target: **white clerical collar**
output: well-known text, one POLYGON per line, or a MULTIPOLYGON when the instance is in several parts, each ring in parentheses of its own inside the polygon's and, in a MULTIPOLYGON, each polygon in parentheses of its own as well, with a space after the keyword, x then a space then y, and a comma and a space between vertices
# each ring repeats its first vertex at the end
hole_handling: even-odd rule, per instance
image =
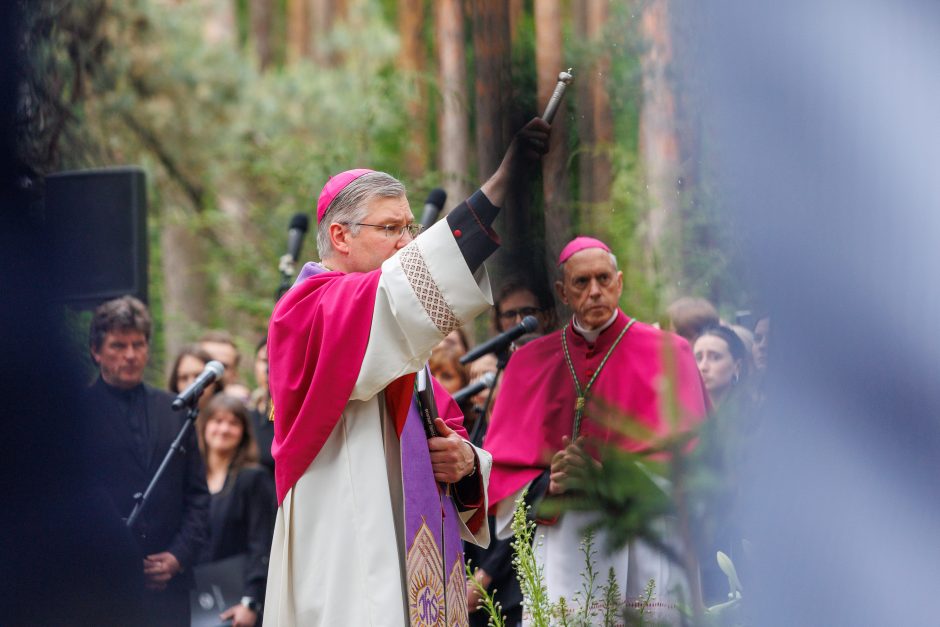
POLYGON ((594 343, 601 332, 602 332, 611 326, 618 317, 618 310, 615 309, 610 319, 600 327, 593 330, 587 330, 579 323, 576 316, 572 316, 572 326, 579 334, 583 336, 588 343, 594 343))

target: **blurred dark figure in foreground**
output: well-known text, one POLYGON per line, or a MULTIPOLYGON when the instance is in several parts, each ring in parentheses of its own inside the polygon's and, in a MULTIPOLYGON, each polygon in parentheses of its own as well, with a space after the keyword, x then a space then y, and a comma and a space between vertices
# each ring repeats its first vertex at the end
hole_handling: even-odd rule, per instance
MULTIPOLYGON (((126 296, 103 303, 95 310, 91 323, 89 343, 92 356, 100 370, 100 376, 88 390, 87 401, 95 414, 89 425, 100 481, 118 512, 130 514, 135 505, 135 494, 144 492, 183 425, 185 413, 172 410, 173 395, 143 383, 144 370, 148 362, 152 320, 146 307, 136 298, 126 296)), ((132 531, 139 548, 145 587, 144 613, 146 624, 184 627, 190 623, 189 591, 195 584, 191 567, 197 560, 207 540, 207 521, 209 502, 204 469, 194 430, 190 428, 183 442, 183 450, 173 456, 145 505, 132 531)))
POLYGON ((940 507, 940 336, 933 331, 940 316, 940 291, 935 273, 940 266, 940 180, 935 173, 940 162, 940 71, 940 4, 933 0, 834 0, 830 2, 736 0, 683 7, 680 17, 692 29, 686 77, 704 86, 698 108, 715 144, 721 197, 738 224, 747 225, 746 254, 773 318, 773 344, 762 421, 744 483, 742 520, 750 532, 754 568, 742 582, 754 624, 766 626, 903 625, 938 624, 937 583, 940 579, 940 542, 936 541, 940 507))
POLYGON ((0 621, 9 626, 60 625, 135 625, 139 613, 143 574, 131 538, 118 513, 92 480, 93 463, 82 441, 89 414, 78 401, 83 387, 83 363, 67 339, 60 309, 52 305, 48 279, 55 270, 50 260, 46 231, 36 210, 27 173, 16 160, 14 117, 22 50, 19 30, 25 3, 0 3, 0 89, 0 227, 0 343, 0 391, 6 412, 0 455, 0 523, 3 557, 0 561, 0 621))

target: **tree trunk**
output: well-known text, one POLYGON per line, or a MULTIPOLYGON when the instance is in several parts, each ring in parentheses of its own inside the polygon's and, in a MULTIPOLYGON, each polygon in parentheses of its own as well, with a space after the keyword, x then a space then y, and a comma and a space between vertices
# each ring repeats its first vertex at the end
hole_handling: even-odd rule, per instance
POLYGON ((439 0, 434 4, 438 49, 438 71, 442 100, 439 118, 439 137, 438 144, 439 168, 444 179, 443 186, 448 195, 449 201, 445 210, 454 206, 469 196, 472 184, 470 176, 470 144, 468 123, 469 113, 468 108, 467 77, 465 60, 463 11, 461 0, 439 0))
POLYGON ((310 58, 312 52, 311 45, 311 15, 309 0, 287 0, 287 61, 293 63, 305 58, 310 58))
MULTIPOLYGON (((593 59, 589 70, 590 106, 591 128, 592 132, 590 148, 592 154, 591 163, 591 186, 588 219, 585 224, 592 231, 603 237, 607 234, 610 192, 612 179, 612 168, 609 154, 613 143, 613 121, 610 105, 607 83, 610 65, 610 54, 603 52, 593 59)), ((585 4, 587 9, 586 19, 587 39, 594 44, 601 40, 604 28, 609 18, 609 0, 594 0, 585 4)))
MULTIPOLYGON (((664 282, 668 289, 676 283, 681 265, 681 257, 677 252, 681 250, 679 204, 677 195, 679 172, 678 140, 676 134, 676 108, 673 90, 669 77, 673 54, 667 0, 653 0, 645 7, 641 20, 641 33, 646 47, 641 59, 643 98, 640 114, 640 155, 643 162, 648 186, 651 209, 648 217, 646 246, 651 268, 657 266, 665 273, 664 282)), ((676 293, 667 293, 663 296, 668 301, 675 297, 676 293)))
MULTIPOLYGON (((475 77, 476 139, 479 180, 486 180, 497 168, 511 140, 510 122, 512 93, 508 5, 502 0, 473 0, 473 35, 476 70, 475 77)), ((529 245, 532 241, 529 216, 524 203, 531 188, 529 181, 517 180, 513 185, 496 222, 496 230, 500 233, 503 245, 497 255, 495 269, 498 279, 509 268, 520 271, 532 266, 533 257, 529 245)))
POLYGON ((328 67, 335 67, 340 64, 342 60, 341 56, 335 48, 331 36, 333 29, 345 16, 347 7, 345 0, 311 0, 312 48, 312 57, 317 65, 328 67))
MULTIPOLYGON (((546 265, 551 283, 557 272, 556 262, 558 254, 571 235, 571 226, 567 168, 568 110, 564 99, 553 121, 549 152, 542 159, 546 265)), ((562 0, 535 0, 534 8, 535 24, 538 107, 541 112, 549 100, 557 84, 558 74, 565 69, 562 33, 562 0)))
MULTIPOLYGON (((594 188, 593 183, 593 165, 594 127, 591 80, 591 68, 586 66, 578 73, 574 83, 576 100, 576 124, 578 143, 578 186, 579 226, 582 231, 589 227, 594 188)), ((588 30, 587 7, 585 3, 575 3, 573 8, 576 37, 578 41, 588 41, 588 30)))
POLYGON ((423 44, 424 40, 423 31, 425 16, 423 0, 399 0, 398 25, 401 47, 398 60, 400 70, 409 86, 407 102, 405 104, 408 115, 408 139, 405 157, 405 170, 409 178, 417 179, 426 171, 428 163, 427 114, 427 93, 424 74, 425 65, 423 44))
POLYGON ((274 0, 251 0, 250 8, 251 38, 260 69, 264 71, 274 62, 274 35, 273 31, 274 17, 274 0))
POLYGON ((217 288, 216 307, 212 322, 231 332, 236 337, 241 337, 254 332, 255 319, 248 313, 240 309, 236 304, 242 295, 251 291, 249 278, 238 269, 238 261, 247 257, 250 253, 242 249, 252 248, 252 242, 258 241, 257 229, 250 219, 249 208, 240 190, 226 190, 219 195, 218 206, 224 220, 214 231, 220 244, 223 257, 222 262, 216 271, 217 288))
POLYGON ((474 0, 472 5, 473 25, 473 38, 475 57, 475 74, 476 134, 478 173, 480 179, 485 180, 495 172, 510 141, 509 118, 509 104, 511 96, 511 75, 509 29, 507 6, 503 0, 474 0))
POLYGON ((510 36, 511 42, 516 42, 519 27, 525 10, 525 0, 509 0, 508 14, 509 18, 510 36))

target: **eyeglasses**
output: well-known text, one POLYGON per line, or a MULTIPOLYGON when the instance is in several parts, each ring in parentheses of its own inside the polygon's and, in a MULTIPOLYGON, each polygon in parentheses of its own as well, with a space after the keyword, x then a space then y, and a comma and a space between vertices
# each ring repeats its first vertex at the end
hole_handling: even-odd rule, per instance
POLYGON ((512 320, 518 317, 523 318, 526 316, 535 315, 541 312, 541 309, 534 307, 520 307, 522 308, 513 309, 500 312, 499 318, 503 320, 512 320))
POLYGON ((347 225, 369 226, 370 227, 384 229, 386 238, 391 238, 400 239, 407 231, 410 235, 412 239, 416 237, 423 231, 423 226, 418 223, 412 223, 404 225, 380 225, 365 223, 360 223, 343 223, 347 225))

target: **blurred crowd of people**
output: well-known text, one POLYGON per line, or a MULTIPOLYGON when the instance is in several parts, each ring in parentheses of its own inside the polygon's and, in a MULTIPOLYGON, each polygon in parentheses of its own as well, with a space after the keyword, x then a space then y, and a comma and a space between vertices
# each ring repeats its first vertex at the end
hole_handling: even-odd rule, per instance
POLYGON ((694 453, 701 476, 695 531, 703 599, 708 603, 726 602, 729 589, 727 577, 718 566, 716 554, 719 550, 729 556, 739 571, 747 569, 748 557, 745 547, 745 532, 740 526, 739 493, 741 472, 759 421, 764 398, 770 339, 770 316, 764 312, 743 312, 735 322, 724 321, 710 302, 701 298, 683 297, 671 304, 667 311, 672 330, 689 341, 710 403, 709 420, 703 424, 699 443, 694 453))

